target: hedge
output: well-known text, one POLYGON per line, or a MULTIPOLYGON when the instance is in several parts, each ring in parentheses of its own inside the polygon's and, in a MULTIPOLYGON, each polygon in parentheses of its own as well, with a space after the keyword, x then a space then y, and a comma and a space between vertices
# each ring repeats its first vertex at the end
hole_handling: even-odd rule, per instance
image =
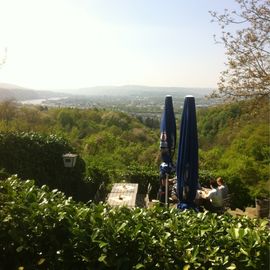
POLYGON ((246 217, 233 217, 227 214, 219 216, 207 212, 197 213, 190 211, 180 212, 176 209, 164 209, 156 207, 145 209, 138 208, 130 209, 124 207, 120 208, 112 208, 104 204, 90 205, 75 202, 71 197, 67 198, 63 193, 56 190, 49 191, 48 186, 36 187, 33 180, 21 181, 16 175, 0 182, 0 269, 17 269, 21 270, 42 269, 143 269, 268 269, 269 242, 270 238, 267 220, 253 219, 246 217))

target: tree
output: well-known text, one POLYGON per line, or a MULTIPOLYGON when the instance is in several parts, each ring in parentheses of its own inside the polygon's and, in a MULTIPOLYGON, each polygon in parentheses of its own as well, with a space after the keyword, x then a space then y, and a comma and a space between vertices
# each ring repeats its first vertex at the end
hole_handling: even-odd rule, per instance
POLYGON ((8 126, 9 122, 15 117, 17 109, 17 106, 14 100, 10 99, 11 100, 6 100, 0 103, 0 122, 1 120, 5 122, 6 126, 8 126))
POLYGON ((221 97, 229 100, 233 100, 269 97, 270 93, 270 19, 270 0, 237 0, 241 11, 230 11, 226 9, 221 15, 216 12, 210 11, 214 22, 218 23, 222 30, 221 41, 224 45, 227 57, 226 70, 222 72, 218 86, 218 90, 212 93, 211 97, 221 97), (241 25, 241 30, 233 30, 234 26, 241 25), (229 30, 230 26, 233 29, 229 30))
POLYGON ((67 130, 71 130, 72 126, 74 125, 74 121, 72 115, 71 116, 71 111, 61 110, 59 114, 58 115, 58 119, 62 127, 67 128, 67 130))

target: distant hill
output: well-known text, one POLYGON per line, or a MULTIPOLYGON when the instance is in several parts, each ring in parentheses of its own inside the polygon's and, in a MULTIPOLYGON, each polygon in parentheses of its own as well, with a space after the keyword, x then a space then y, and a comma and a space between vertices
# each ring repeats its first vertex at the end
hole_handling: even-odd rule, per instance
POLYGON ((34 99, 46 99, 48 98, 66 96, 66 95, 67 94, 50 91, 43 91, 30 89, 24 88, 20 86, 14 85, 12 84, 0 83, 0 101, 2 100, 13 99, 19 101, 29 100, 34 99))
POLYGON ((184 96, 187 95, 193 95, 197 97, 201 97, 204 96, 213 90, 209 88, 197 88, 175 87, 156 87, 152 86, 132 85, 124 85, 122 86, 101 86, 81 88, 72 93, 78 95, 84 95, 101 96, 99 95, 108 96, 116 96, 145 95, 164 95, 168 94, 175 95, 175 94, 184 96))
POLYGON ((36 99, 46 99, 55 97, 78 96, 103 96, 111 97, 109 96, 127 97, 131 97, 133 98, 145 96, 156 97, 164 96, 169 94, 175 96, 179 96, 183 97, 186 95, 193 95, 196 97, 202 97, 210 93, 213 90, 209 88, 196 88, 174 87, 160 87, 148 86, 134 85, 112 86, 103 86, 89 87, 74 89, 62 89, 50 91, 30 89, 22 87, 17 85, 2 83, 0 83, 0 100, 13 99, 20 101, 36 99))

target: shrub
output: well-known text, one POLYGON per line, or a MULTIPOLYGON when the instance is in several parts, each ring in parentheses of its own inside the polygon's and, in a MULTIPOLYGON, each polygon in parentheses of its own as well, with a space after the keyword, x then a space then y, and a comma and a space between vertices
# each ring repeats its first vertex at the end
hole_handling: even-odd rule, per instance
POLYGON ((0 133, 0 154, 2 158, 0 160, 0 168, 4 168, 6 173, 12 174, 16 174, 23 179, 35 179, 37 184, 41 186, 45 184, 52 188, 57 188, 63 191, 68 195, 71 195, 79 199, 78 189, 83 180, 85 167, 84 162, 79 156, 73 169, 64 167, 62 155, 68 152, 73 152, 72 148, 67 141, 62 138, 55 135, 44 135, 36 133, 27 133, 23 132, 19 133, 13 132, 8 133, 0 133))
POLYGON ((46 186, 39 188, 35 186, 33 181, 20 181, 17 177, 13 176, 8 179, 0 182, 0 269, 100 269, 268 269, 268 257, 270 236, 266 221, 244 217, 234 218, 229 215, 218 216, 207 212, 197 214, 191 211, 180 212, 176 209, 166 209, 158 208, 144 209, 112 208, 101 204, 88 206, 76 203, 57 190, 49 191, 46 186))

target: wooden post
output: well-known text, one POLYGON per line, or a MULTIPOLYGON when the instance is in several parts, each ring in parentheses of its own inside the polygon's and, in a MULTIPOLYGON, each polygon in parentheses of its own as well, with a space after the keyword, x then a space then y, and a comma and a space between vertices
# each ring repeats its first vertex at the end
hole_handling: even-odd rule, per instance
POLYGON ((169 175, 170 174, 166 173, 165 188, 165 207, 168 208, 168 181, 169 175))

